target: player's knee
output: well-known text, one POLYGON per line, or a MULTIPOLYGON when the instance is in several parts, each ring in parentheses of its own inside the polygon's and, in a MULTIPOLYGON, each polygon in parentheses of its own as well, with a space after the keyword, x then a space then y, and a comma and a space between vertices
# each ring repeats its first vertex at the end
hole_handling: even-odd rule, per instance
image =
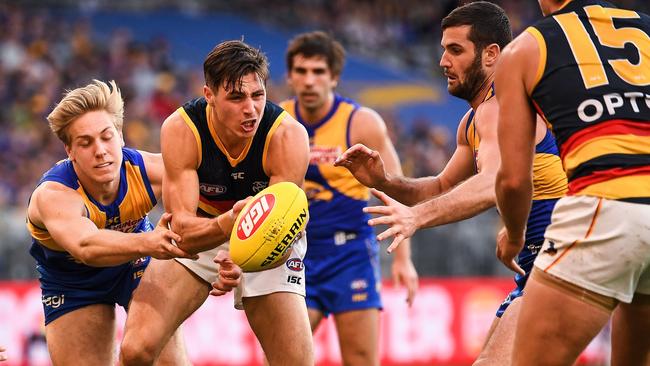
POLYGON ((379 365, 379 362, 377 353, 371 350, 360 348, 356 348, 358 349, 350 350, 343 355, 343 364, 346 366, 379 365))
POLYGON ((125 337, 120 347, 120 359, 121 365, 126 366, 153 365, 157 354, 156 347, 146 342, 139 341, 132 337, 125 337))
POLYGON ((289 348, 275 351, 272 350, 266 355, 270 366, 279 365, 288 365, 311 366, 315 364, 313 352, 309 348, 305 349, 302 349, 298 347, 289 348))

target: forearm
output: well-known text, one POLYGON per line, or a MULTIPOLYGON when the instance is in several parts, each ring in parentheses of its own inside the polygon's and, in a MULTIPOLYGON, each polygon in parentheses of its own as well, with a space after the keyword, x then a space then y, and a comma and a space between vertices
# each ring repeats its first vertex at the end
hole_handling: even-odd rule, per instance
POLYGON ((473 217, 495 205, 496 201, 494 191, 494 175, 486 175, 473 176, 447 193, 421 203, 414 207, 416 214, 419 219, 418 228, 433 227, 459 221, 473 217))
POLYGON ((78 260, 87 265, 95 267, 106 267, 119 265, 148 255, 144 249, 143 243, 147 238, 148 233, 125 233, 113 230, 101 229, 81 240, 79 247, 75 250, 69 252, 78 260))
POLYGON ((517 238, 524 237, 526 227, 527 219, 530 213, 533 187, 532 186, 532 180, 524 180, 517 184, 508 184, 502 175, 498 174, 496 182, 496 190, 497 205, 507 231, 510 238, 517 238))
POLYGON ((405 239, 395 250, 395 256, 394 261, 410 261, 411 259, 411 243, 410 239, 405 239))
POLYGON ((391 175, 385 182, 376 188, 380 190, 401 203, 411 206, 423 201, 431 198, 443 192, 442 184, 437 177, 410 178, 399 175, 391 175))
POLYGON ((179 248, 189 253, 194 254, 217 247, 225 242, 229 239, 232 226, 234 222, 231 217, 231 210, 215 218, 208 218, 186 215, 182 218, 178 217, 176 224, 172 218, 172 229, 182 237, 182 241, 178 245, 179 248))

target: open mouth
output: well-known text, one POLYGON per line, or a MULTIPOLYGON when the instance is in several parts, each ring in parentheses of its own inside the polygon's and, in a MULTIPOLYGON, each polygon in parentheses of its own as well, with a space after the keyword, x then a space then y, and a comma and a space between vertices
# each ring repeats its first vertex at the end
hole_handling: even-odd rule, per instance
POLYGON ((102 163, 95 166, 95 168, 101 169, 102 168, 108 167, 108 166, 112 165, 112 162, 104 162, 106 163, 102 163))
POLYGON ((253 132, 255 128, 256 122, 255 120, 247 120, 249 121, 244 121, 241 125, 242 129, 247 133, 253 132))

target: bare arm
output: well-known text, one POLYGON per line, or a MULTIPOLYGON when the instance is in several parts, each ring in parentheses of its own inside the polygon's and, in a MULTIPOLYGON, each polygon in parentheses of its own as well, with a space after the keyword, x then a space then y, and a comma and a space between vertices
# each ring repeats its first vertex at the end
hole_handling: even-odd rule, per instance
MULTIPOLYGON (((372 110, 367 108, 362 108, 356 112, 351 122, 351 128, 350 137, 352 142, 363 144, 378 153, 385 165, 385 170, 390 176, 401 177, 402 173, 401 165, 397 154, 388 134, 385 123, 379 114, 372 110)), ((416 295, 418 284, 418 276, 411 259, 411 249, 410 240, 406 239, 395 249, 395 255, 392 265, 392 273, 394 282, 398 285, 403 283, 407 289, 407 303, 411 305, 416 295)))
MULTIPOLYGON (((459 221, 475 216, 489 208, 494 206, 496 202, 494 191, 495 176, 499 165, 499 159, 498 143, 496 133, 497 126, 498 108, 496 100, 492 99, 480 105, 476 113, 476 125, 480 141, 477 163, 479 172, 446 193, 414 206, 415 215, 420 218, 417 228, 436 226, 459 221)), ((463 141, 458 140, 458 146, 467 145, 470 158, 473 154, 469 146, 463 136, 463 141)))
POLYGON ((141 233, 126 233, 104 229, 98 229, 91 220, 84 216, 85 209, 81 196, 75 191, 56 182, 47 182, 37 188, 32 197, 28 209, 28 216, 33 223, 48 230, 54 241, 76 259, 87 265, 101 267, 118 265, 148 255, 161 259, 167 259, 175 257, 188 257, 190 256, 173 245, 170 240, 180 240, 179 236, 164 227, 169 220, 169 215, 164 217, 154 231, 141 233))
POLYGON ((383 191, 397 201, 407 205, 413 205, 443 193, 447 191, 473 174, 473 168, 472 153, 464 135, 465 127, 469 111, 462 120, 457 132, 457 147, 449 162, 438 176, 415 178, 404 177, 401 173, 397 174, 386 171, 383 160, 379 152, 361 144, 354 145, 338 158, 335 165, 346 167, 363 185, 383 191))
POLYGON ((194 135, 178 112, 174 112, 164 123, 161 130, 161 146, 164 165, 164 175, 162 189, 165 209, 173 214, 172 229, 183 237, 182 242, 178 243, 179 247, 191 253, 196 253, 216 247, 226 241, 229 237, 235 218, 231 210, 215 218, 196 217, 199 199, 199 182, 197 170, 199 163, 198 146, 194 135))
POLYGON ((535 113, 528 100, 527 84, 532 86, 532 79, 526 75, 528 69, 535 71, 538 57, 530 57, 540 53, 530 35, 524 33, 503 51, 496 73, 497 97, 500 106, 498 131, 502 161, 496 179, 496 190, 497 202, 506 230, 507 239, 499 243, 497 254, 500 260, 507 266, 516 271, 518 267, 513 260, 523 245, 527 218, 530 211, 533 187, 532 180, 532 170, 534 154, 536 123, 535 113), (525 63, 533 58, 536 65, 530 66, 525 63))
POLYGON ((265 164, 266 173, 270 178, 270 185, 284 181, 292 182, 302 188, 309 161, 309 140, 307 132, 303 126, 287 113, 285 113, 284 118, 271 139, 265 164))

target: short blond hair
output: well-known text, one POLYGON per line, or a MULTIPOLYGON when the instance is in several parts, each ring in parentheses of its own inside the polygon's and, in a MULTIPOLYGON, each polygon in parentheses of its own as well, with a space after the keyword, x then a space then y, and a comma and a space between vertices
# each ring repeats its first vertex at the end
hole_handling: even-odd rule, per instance
POLYGON ((123 124, 124 104, 120 91, 113 80, 109 81, 110 86, 103 82, 98 80, 93 80, 93 83, 86 86, 67 91, 62 99, 47 117, 48 122, 51 129, 64 144, 70 145, 70 138, 67 133, 67 127, 75 120, 87 112, 104 110, 111 115, 115 128, 121 133, 123 124))

